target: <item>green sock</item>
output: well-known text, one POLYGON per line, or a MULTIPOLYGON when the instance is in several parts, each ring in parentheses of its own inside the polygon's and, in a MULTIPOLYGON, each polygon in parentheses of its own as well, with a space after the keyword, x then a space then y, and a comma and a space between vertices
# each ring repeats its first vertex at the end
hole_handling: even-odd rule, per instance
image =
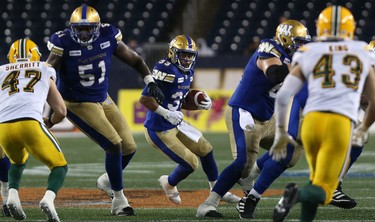
POLYGON ((48 183, 47 190, 52 190, 56 195, 58 191, 62 186, 68 169, 67 164, 66 166, 60 167, 56 167, 52 169, 49 175, 48 179, 48 183))
POLYGON ((9 188, 13 188, 17 190, 19 189, 20 182, 22 177, 23 172, 24 168, 25 170, 26 164, 19 165, 13 164, 11 164, 8 174, 9 186, 9 188))
POLYGON ((308 183, 305 187, 300 190, 298 198, 298 201, 301 202, 301 221, 304 222, 313 221, 316 215, 319 204, 320 204, 324 203, 326 195, 324 191, 321 187, 315 185, 309 184, 308 183))

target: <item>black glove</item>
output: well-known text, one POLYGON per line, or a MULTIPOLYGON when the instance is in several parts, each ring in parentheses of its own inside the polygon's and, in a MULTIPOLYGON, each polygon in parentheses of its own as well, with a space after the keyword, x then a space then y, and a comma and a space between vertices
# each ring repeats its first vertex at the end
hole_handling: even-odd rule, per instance
POLYGON ((148 93, 153 97, 154 97, 159 104, 163 104, 162 103, 164 99, 164 95, 160 88, 158 87, 157 83, 153 82, 150 82, 148 85, 148 93))

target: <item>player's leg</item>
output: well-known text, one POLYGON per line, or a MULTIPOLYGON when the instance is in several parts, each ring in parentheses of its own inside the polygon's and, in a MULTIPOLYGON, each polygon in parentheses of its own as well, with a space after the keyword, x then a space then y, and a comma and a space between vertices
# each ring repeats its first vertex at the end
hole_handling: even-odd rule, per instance
POLYGON ((40 202, 39 206, 46 215, 48 221, 60 221, 54 205, 54 201, 56 196, 58 192, 62 186, 68 169, 67 163, 56 139, 50 131, 42 124, 36 121, 26 121, 23 124, 23 129, 22 136, 24 139, 24 145, 29 153, 37 159, 44 163, 47 167, 51 170, 49 175, 48 180, 47 188, 45 194, 40 202))
MULTIPOLYGON (((342 191, 342 182, 344 178, 345 177, 341 178, 338 186, 334 192, 333 197, 332 195, 332 200, 330 204, 337 207, 345 209, 351 209, 355 207, 356 207, 357 203, 354 199, 349 196, 342 191)), ((347 170, 348 171, 361 154, 363 150, 364 147, 352 146, 351 152, 350 155, 350 159, 349 166, 347 170)))
POLYGON ((2 201, 2 212, 4 216, 9 217, 11 216, 8 208, 6 204, 8 196, 9 189, 8 176, 8 172, 11 164, 9 159, 5 154, 5 153, 1 147, 0 148, 0 190, 2 201))
POLYGON ((197 212, 197 217, 219 217, 223 216, 217 211, 217 208, 221 199, 234 185, 241 177, 244 168, 246 163, 246 141, 245 134, 239 123, 239 112, 238 108, 233 108, 228 106, 225 112, 225 119, 227 127, 229 133, 229 137, 230 141, 232 154, 235 160, 229 165, 220 173, 219 177, 208 198, 198 207, 197 212))
POLYGON ((340 178, 344 175, 348 165, 350 152, 350 138, 352 127, 350 119, 338 114, 313 112, 306 115, 306 120, 302 127, 302 139, 304 143, 308 162, 314 169, 310 174, 310 180, 312 183, 302 189, 299 194, 299 201, 302 202, 301 213, 301 220, 313 220, 314 218, 319 204, 329 204, 332 198, 333 193, 337 186, 340 178), (310 154, 314 155, 314 158, 309 158, 310 154), (311 164, 311 160, 315 161, 311 164), (327 168, 328 165, 332 167, 327 168))
MULTIPOLYGON (((245 217, 253 218, 255 209, 260 199, 263 194, 270 186, 286 169, 295 165, 301 157, 303 150, 301 146, 295 148, 289 144, 287 146, 287 154, 285 158, 279 161, 274 161, 267 151, 264 155, 258 159, 254 165, 249 177, 243 180, 241 183, 246 185, 247 184, 251 186, 251 181, 257 177, 258 177, 250 190, 249 187, 243 187, 244 192, 247 193, 247 200, 245 197, 244 204, 244 211, 242 216, 245 217), (246 183, 243 181, 247 181, 246 183)), ((289 116, 288 133, 296 140, 298 134, 300 122, 300 115, 301 107, 297 99, 294 99, 292 105, 291 110, 289 116)), ((274 129, 275 125, 273 121, 269 127, 268 134, 274 137, 274 129)), ((263 139, 260 144, 262 148, 266 148, 267 150, 269 144, 264 144, 263 139)))
POLYGON ((133 157, 136 151, 136 144, 133 137, 132 132, 127 122, 125 117, 120 110, 109 96, 108 96, 106 101, 102 103, 103 108, 106 116, 109 121, 118 133, 120 135, 122 147, 122 169, 125 169, 133 157))
MULTIPOLYGON (((217 181, 218 177, 218 170, 216 162, 214 156, 212 146, 202 135, 197 142, 191 139, 182 132, 181 131, 176 135, 182 143, 191 151, 200 158, 202 168, 206 175, 209 183, 210 189, 211 191, 217 181)), ((229 192, 227 192, 222 199, 227 202, 232 203, 237 203, 240 199, 239 197, 229 192)))
POLYGON ((105 115, 102 104, 86 102, 82 103, 77 103, 65 101, 68 112, 67 118, 77 127, 105 150, 105 166, 113 193, 114 197, 112 201, 111 213, 114 215, 121 215, 130 216, 134 215, 134 211, 130 206, 123 192, 122 176, 122 159, 121 150, 122 148, 121 139, 117 132, 105 115))
POLYGON ((168 175, 164 175, 159 178, 159 182, 169 199, 171 201, 176 204, 180 204, 181 200, 176 186, 183 180, 196 170, 195 169, 199 166, 199 161, 196 155, 189 150, 179 139, 177 136, 178 132, 179 132, 177 128, 172 129, 164 132, 157 132, 150 130, 146 129, 145 132, 146 139, 149 144, 160 152, 161 152, 172 160, 178 164, 172 172, 168 175))
POLYGON ((6 204, 12 216, 13 217, 18 220, 22 220, 26 219, 26 215, 23 210, 22 207, 18 192, 23 171, 26 165, 27 160, 29 155, 23 145, 22 137, 17 133, 20 127, 17 123, 2 123, 0 126, 0 144, 4 151, 8 157, 11 163, 8 174, 9 184, 9 189, 8 198, 6 204))

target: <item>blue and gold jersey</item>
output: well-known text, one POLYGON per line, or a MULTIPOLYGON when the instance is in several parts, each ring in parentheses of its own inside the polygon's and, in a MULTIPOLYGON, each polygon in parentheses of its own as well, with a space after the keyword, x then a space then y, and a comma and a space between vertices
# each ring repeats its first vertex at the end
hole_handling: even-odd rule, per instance
POLYGON ((272 84, 262 70, 258 68, 256 63, 258 58, 265 58, 278 57, 284 64, 289 64, 291 60, 290 56, 286 52, 283 47, 279 45, 272 39, 263 39, 254 54, 253 54, 245 68, 244 73, 241 80, 234 93, 231 97, 228 103, 230 106, 244 109, 251 113, 255 119, 262 121, 270 120, 274 112, 274 103, 277 92, 281 86, 281 84, 272 84))
MULTIPOLYGON (((171 63, 169 59, 163 59, 156 63, 153 69, 152 75, 154 79, 157 83, 164 94, 165 98, 162 105, 164 108, 173 111, 180 111, 184 98, 188 92, 190 88, 191 83, 193 80, 194 71, 191 68, 190 71, 186 72, 181 71, 175 64, 171 63)), ((166 120, 162 116, 151 111, 148 111, 146 119, 144 126, 149 129, 155 131, 163 131, 171 129, 176 127, 166 120)), ((142 95, 149 96, 148 91, 147 85, 143 90, 142 95)))
POLYGON ((122 38, 121 32, 116 28, 109 24, 101 24, 100 29, 100 35, 92 44, 84 46, 74 41, 71 36, 71 30, 67 29, 55 33, 51 37, 48 43, 48 49, 53 53, 62 57, 62 62, 58 77, 58 88, 64 99, 67 100, 77 102, 101 102, 105 100, 107 96, 108 86, 108 78, 111 62, 111 55, 115 52, 118 43, 122 38))

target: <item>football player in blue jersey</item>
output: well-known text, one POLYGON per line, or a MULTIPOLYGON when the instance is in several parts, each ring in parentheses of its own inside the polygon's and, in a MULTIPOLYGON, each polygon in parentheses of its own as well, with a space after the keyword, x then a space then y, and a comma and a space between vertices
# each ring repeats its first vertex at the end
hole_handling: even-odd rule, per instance
MULTIPOLYGON (((230 189, 234 186, 239 179, 248 177, 250 170, 254 164, 260 147, 265 148, 269 148, 272 144, 275 131, 275 121, 273 117, 275 97, 277 92, 288 73, 291 59, 295 51, 302 45, 312 40, 307 29, 302 23, 294 20, 287 20, 278 25, 274 39, 263 39, 255 52, 250 59, 245 69, 241 80, 233 95, 229 100, 225 115, 225 119, 229 134, 231 143, 231 149, 234 160, 229 166, 224 169, 209 196, 197 209, 197 217, 221 217, 222 215, 217 210, 221 197, 230 189)), ((241 205, 237 206, 241 218, 246 216, 241 205)))
POLYGON ((103 148, 105 152, 105 168, 107 173, 101 175, 97 181, 97 186, 112 198, 111 214, 116 215, 134 215, 134 211, 124 194, 123 189, 122 172, 135 154, 136 146, 132 133, 122 113, 108 94, 108 76, 111 64, 112 54, 139 72, 147 85, 151 96, 155 97, 156 101, 162 103, 164 96, 153 79, 150 72, 143 59, 123 42, 121 31, 112 25, 100 22, 100 16, 94 8, 84 4, 74 10, 70 19, 70 28, 57 32, 50 37, 48 44, 48 48, 51 52, 47 60, 59 72, 58 81, 58 88, 64 99, 68 110, 67 118, 77 127, 103 148))
MULTIPOLYGON (((194 75, 193 67, 198 54, 196 45, 193 39, 186 35, 178 35, 169 44, 168 58, 158 61, 153 68, 153 77, 160 87, 165 96, 164 102, 159 105, 153 97, 151 97, 147 85, 143 91, 140 102, 149 110, 144 124, 146 140, 155 148, 163 153, 178 164, 172 172, 168 175, 164 175, 159 178, 159 182, 170 201, 176 204, 180 204, 181 200, 177 188, 177 184, 183 180, 196 170, 200 161, 204 171, 207 176, 210 188, 214 186, 218 177, 218 169, 214 158, 212 145, 203 137, 202 133, 192 126, 183 121, 183 115, 180 109, 196 109, 207 110, 211 108, 212 103, 209 97, 205 94, 205 100, 198 102, 197 107, 190 107, 184 102, 185 97, 189 94, 194 75)), ((240 198, 229 192, 223 193, 223 200, 229 202, 234 203, 238 202, 240 198)))
MULTIPOLYGON (((295 147, 288 143, 286 151, 286 157, 279 161, 274 161, 267 151, 255 163, 248 178, 239 181, 248 197, 241 200, 244 211, 250 217, 254 217, 254 210, 262 195, 270 186, 286 169, 294 166, 298 161, 301 155, 301 147, 295 147), (252 181, 256 179, 255 183, 252 181)), ((300 124, 300 115, 302 110, 305 105, 308 94, 307 83, 295 97, 294 97, 289 116, 289 121, 288 132, 296 141, 300 141, 300 137, 297 137, 300 124)), ((332 197, 331 205, 345 209, 351 209, 356 207, 357 203, 355 200, 344 193, 341 186, 344 177, 340 179, 339 184, 332 197)), ((350 160, 347 172, 362 153, 364 146, 353 144, 350 154, 350 160)), ((360 113, 367 108, 367 100, 365 96, 362 96, 361 101, 361 109, 360 113)), ((375 39, 368 44, 369 50, 375 50, 375 39)))
MULTIPOLYGON (((278 161, 273 160, 269 153, 269 152, 264 153, 255 163, 248 177, 240 181, 240 183, 245 192, 246 196, 242 198, 238 206, 242 208, 242 217, 247 218, 254 218, 254 211, 262 195, 270 186, 285 170, 294 166, 299 160, 302 154, 303 149, 300 144, 299 130, 300 124, 302 121, 300 118, 302 110, 305 105, 308 94, 307 85, 306 83, 305 85, 298 94, 294 97, 289 115, 288 132, 295 140, 299 142, 297 148, 290 144, 287 145, 286 153, 286 157, 278 161), (252 183, 256 179, 255 184, 252 183)), ((332 197, 331 205, 332 205, 345 209, 350 209, 356 206, 357 202, 342 191, 341 184, 343 178, 341 178, 340 182, 332 197)), ((348 170, 361 154, 364 146, 359 146, 353 145, 351 150, 350 159, 348 170)))

